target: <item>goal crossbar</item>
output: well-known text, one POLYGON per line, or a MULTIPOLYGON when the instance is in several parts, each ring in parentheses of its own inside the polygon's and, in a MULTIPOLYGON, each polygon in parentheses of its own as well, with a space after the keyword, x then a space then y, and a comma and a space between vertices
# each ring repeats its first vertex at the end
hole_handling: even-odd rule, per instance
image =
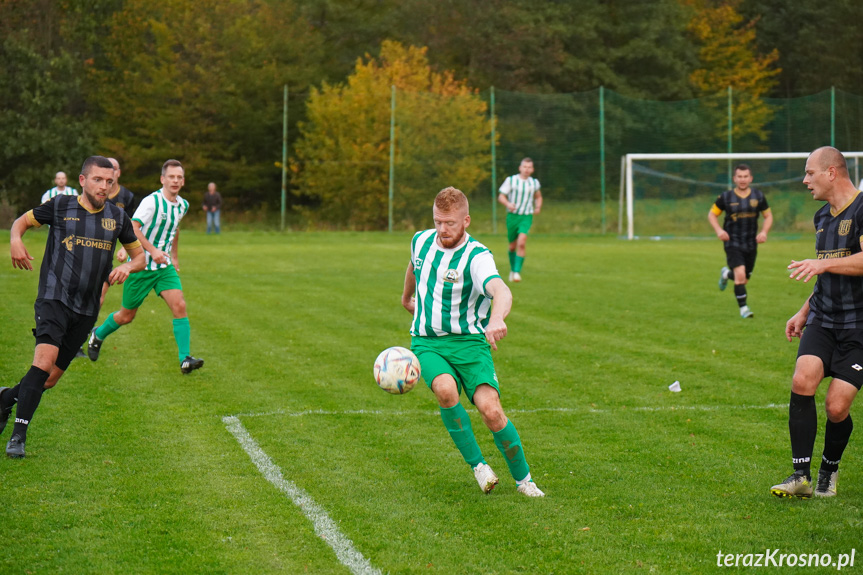
MULTIPOLYGON (((774 159, 807 159, 812 152, 777 152, 775 153, 633 153, 624 155, 621 160, 620 205, 620 212, 623 208, 625 195, 626 216, 627 228, 626 235, 629 240, 634 239, 634 209, 633 162, 643 160, 752 160, 759 159, 767 160, 774 159)), ((863 152, 842 152, 846 159, 852 158, 859 159, 863 158, 863 152)), ((618 221, 622 220, 621 213, 618 221)), ((801 179, 803 170, 801 165, 801 179)), ((623 231, 619 228, 619 233, 623 231)))

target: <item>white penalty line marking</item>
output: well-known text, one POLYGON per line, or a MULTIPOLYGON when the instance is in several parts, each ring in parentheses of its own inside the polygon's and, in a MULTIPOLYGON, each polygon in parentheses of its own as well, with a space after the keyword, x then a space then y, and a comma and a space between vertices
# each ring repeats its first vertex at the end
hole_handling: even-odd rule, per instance
POLYGON ((324 509, 313 500, 309 494, 292 482, 284 477, 281 470, 259 446, 242 424, 237 416, 226 416, 221 419, 228 430, 236 439, 249 456, 262 475, 272 484, 290 498, 293 502, 313 524, 315 533, 332 548, 340 562, 356 575, 382 575, 381 571, 374 567, 360 552, 355 549, 351 540, 341 533, 337 525, 328 515, 324 509))
MULTIPOLYGON (((772 403, 764 405, 705 405, 683 406, 637 406, 633 407, 623 406, 610 409, 604 409, 591 407, 577 408, 566 408, 504 409, 508 413, 526 414, 547 412, 564 413, 603 413, 633 411, 647 412, 684 411, 696 411, 705 412, 729 410, 759 410, 788 409, 788 403, 781 404, 772 403)), ((230 417, 256 417, 273 416, 300 417, 312 415, 322 415, 326 416, 341 415, 388 415, 392 416, 407 415, 420 415, 439 416, 440 412, 436 410, 432 411, 380 410, 310 410, 294 411, 278 410, 263 412, 240 413, 230 417)), ((228 420, 228 416, 222 420, 228 420)))

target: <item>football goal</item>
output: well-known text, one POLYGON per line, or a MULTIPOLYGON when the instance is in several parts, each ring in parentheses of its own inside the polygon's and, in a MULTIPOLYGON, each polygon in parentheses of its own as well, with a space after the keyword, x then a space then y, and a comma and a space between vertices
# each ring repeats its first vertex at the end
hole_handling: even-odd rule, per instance
MULTIPOLYGON (((812 199, 802 185, 805 162, 811 152, 790 152, 786 153, 636 153, 624 155, 621 159, 620 198, 618 220, 618 234, 631 240, 640 238, 701 237, 713 236, 707 221, 707 213, 717 196, 723 191, 733 187, 732 172, 734 166, 743 163, 749 165, 753 175, 752 187, 763 190, 774 215, 774 232, 795 234, 809 232, 815 207, 806 205, 812 199)), ((863 173, 863 152, 843 152, 847 160, 851 178, 858 186, 863 173)))

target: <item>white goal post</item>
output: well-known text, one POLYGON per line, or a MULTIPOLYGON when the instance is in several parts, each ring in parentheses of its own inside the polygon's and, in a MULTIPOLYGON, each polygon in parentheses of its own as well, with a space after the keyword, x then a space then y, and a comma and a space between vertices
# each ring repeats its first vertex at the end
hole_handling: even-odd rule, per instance
MULTIPOLYGON (((622 213, 624 204, 626 208, 626 237, 630 240, 635 239, 634 228, 634 209, 633 162, 644 160, 724 160, 733 161, 738 160, 807 159, 811 152, 788 152, 784 153, 633 153, 624 155, 621 160, 621 172, 618 234, 622 234, 622 213)), ((856 159, 853 165, 849 160, 849 169, 853 181, 857 184, 860 176, 860 161, 863 157, 863 152, 842 152, 847 160, 856 159)), ((802 181, 804 162, 801 162, 800 175, 802 181)))

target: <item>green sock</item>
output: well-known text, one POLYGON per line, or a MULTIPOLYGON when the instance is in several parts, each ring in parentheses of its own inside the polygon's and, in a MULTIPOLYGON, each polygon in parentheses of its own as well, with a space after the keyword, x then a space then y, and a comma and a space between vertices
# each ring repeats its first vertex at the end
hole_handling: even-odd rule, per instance
POLYGON ((114 317, 114 313, 111 313, 106 319, 101 326, 97 327, 95 331, 96 337, 102 341, 121 327, 115 322, 114 317))
POLYGON ((173 330, 176 343, 178 348, 179 360, 182 362, 186 357, 190 355, 190 342, 191 332, 188 317, 184 318, 176 319, 173 320, 173 330))
POLYGON ((515 255, 514 258, 513 268, 512 266, 513 272, 520 273, 521 270, 524 262, 524 259, 526 258, 515 255))
POLYGON ((510 270, 514 270, 516 254, 514 251, 508 251, 509 260, 510 264, 510 270))
POLYGON ((527 477, 529 473, 529 468, 524 455, 519 435, 515 427, 510 420, 503 429, 493 433, 494 440, 496 445, 505 459, 509 468, 511 474, 516 481, 520 481, 527 477))
POLYGON ((459 403, 450 408, 440 408, 441 416, 442 420, 452 439, 467 463, 472 467, 485 462, 473 432, 468 413, 462 405, 459 403))

